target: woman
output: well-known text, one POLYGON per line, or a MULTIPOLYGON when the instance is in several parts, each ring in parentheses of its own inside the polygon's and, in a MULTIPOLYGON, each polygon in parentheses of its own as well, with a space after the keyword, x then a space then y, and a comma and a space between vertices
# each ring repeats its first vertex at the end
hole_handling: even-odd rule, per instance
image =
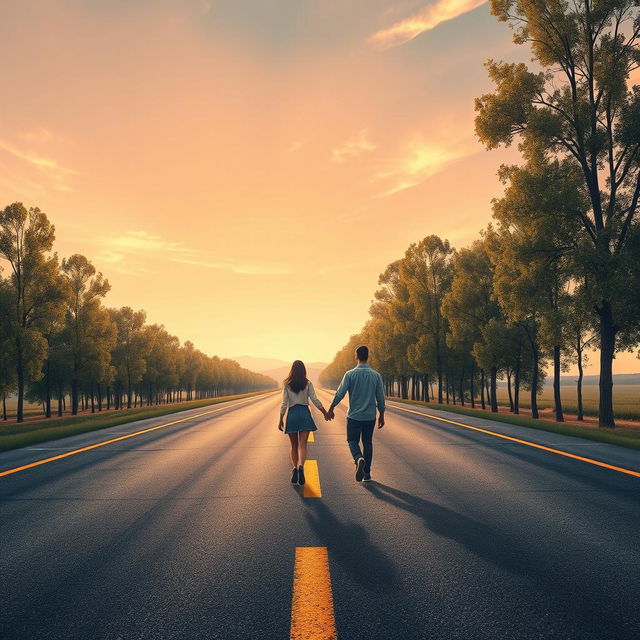
POLYGON ((307 453, 307 442, 310 431, 317 431, 309 407, 309 399, 322 412, 326 420, 327 413, 316 394, 312 383, 307 379, 305 364, 301 361, 296 359, 293 363, 288 377, 284 380, 283 397, 278 428, 288 434, 290 439, 290 457, 293 468, 291 482, 305 485, 304 466, 307 453), (284 416, 288 408, 285 429, 284 427, 284 416))

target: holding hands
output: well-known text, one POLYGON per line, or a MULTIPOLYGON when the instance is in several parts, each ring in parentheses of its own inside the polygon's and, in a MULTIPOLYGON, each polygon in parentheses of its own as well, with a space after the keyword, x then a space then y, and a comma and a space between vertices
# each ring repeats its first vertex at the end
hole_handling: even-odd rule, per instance
POLYGON ((327 411, 323 409, 322 411, 326 421, 330 421, 334 419, 335 417, 333 407, 329 407, 331 408, 327 411))

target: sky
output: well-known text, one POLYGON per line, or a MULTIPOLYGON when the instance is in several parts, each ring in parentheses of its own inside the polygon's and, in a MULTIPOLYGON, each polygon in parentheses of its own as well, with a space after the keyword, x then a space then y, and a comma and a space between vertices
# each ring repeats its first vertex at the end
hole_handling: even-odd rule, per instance
MULTIPOLYGON (((365 322, 380 272, 412 243, 429 234, 442 235, 458 248, 471 242, 490 219, 490 200, 501 193, 496 174, 499 164, 519 159, 514 149, 486 152, 473 135, 473 98, 491 89, 483 64, 488 59, 522 60, 529 55, 512 44, 509 28, 493 19, 484 0, 260 0, 5 0, 0 7, 0 55, 4 94, 0 111, 0 205, 16 201, 42 208, 56 225, 56 249, 61 257, 83 252, 113 285, 106 304, 146 309, 149 319, 208 353, 228 357, 244 355, 326 362, 365 322)), ((638 359, 631 355, 617 358, 616 373, 639 371, 638 359)))

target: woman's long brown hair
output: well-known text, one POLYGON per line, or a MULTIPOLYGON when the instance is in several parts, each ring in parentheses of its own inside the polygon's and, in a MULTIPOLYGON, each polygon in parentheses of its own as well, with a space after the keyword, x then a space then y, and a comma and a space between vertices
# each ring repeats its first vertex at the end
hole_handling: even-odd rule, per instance
POLYGON ((291 390, 295 393, 302 391, 307 386, 308 382, 305 364, 300 360, 295 360, 292 365, 288 376, 284 381, 285 385, 288 385, 291 390))

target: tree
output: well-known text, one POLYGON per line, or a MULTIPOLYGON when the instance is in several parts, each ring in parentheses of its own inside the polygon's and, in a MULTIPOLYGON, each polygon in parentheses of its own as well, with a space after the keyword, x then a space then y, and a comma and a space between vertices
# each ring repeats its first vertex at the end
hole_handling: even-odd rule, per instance
POLYGON ((100 301, 110 290, 109 284, 84 255, 75 254, 62 261, 61 271, 68 285, 69 294, 67 300, 65 319, 64 341, 68 351, 71 374, 71 407, 73 416, 78 413, 79 386, 82 379, 86 377, 89 369, 93 369, 94 377, 99 376, 99 372, 110 360, 110 353, 115 344, 115 328, 102 307, 100 301))
POLYGON ((7 421, 7 414, 6 397, 15 390, 16 380, 14 345, 11 335, 11 320, 12 316, 11 301, 11 290, 8 282, 0 277, 0 394, 2 397, 2 416, 3 420, 7 421))
MULTIPOLYGON (((576 275, 577 238, 579 234, 578 221, 573 212, 585 204, 578 173, 556 161, 550 162, 539 156, 532 156, 524 167, 513 166, 501 167, 500 178, 507 185, 503 197, 493 202, 493 214, 498 226, 493 255, 504 280, 508 279, 510 272, 519 272, 521 286, 525 276, 530 279, 528 285, 519 289, 520 293, 528 297, 526 304, 535 306, 538 312, 540 347, 553 354, 554 380, 554 401, 557 422, 564 421, 560 391, 560 374, 563 362, 563 350, 566 341, 563 330, 570 300, 568 292, 570 284, 576 275)), ((505 280, 501 286, 503 307, 510 307, 513 318, 514 292, 505 280)))
POLYGON ((37 208, 26 209, 22 203, 17 202, 6 207, 0 214, 0 255, 8 261, 11 271, 8 281, 11 311, 9 329, 13 339, 17 385, 17 421, 22 422, 24 418, 25 385, 30 380, 38 380, 42 374, 42 364, 47 355, 47 344, 41 330, 41 325, 57 313, 64 299, 64 287, 59 276, 57 257, 47 255, 52 249, 55 232, 46 215, 37 208))
POLYGON ((141 381, 146 369, 146 357, 149 351, 149 345, 144 332, 144 326, 146 315, 142 310, 136 312, 126 306, 119 309, 110 311, 112 320, 117 328, 117 334, 116 345, 113 351, 113 360, 116 372, 116 379, 118 386, 116 397, 116 409, 121 407, 120 397, 123 389, 126 393, 127 399, 127 408, 132 408, 133 387, 141 381))
POLYGON ((448 241, 432 235, 410 246, 400 264, 400 276, 405 283, 409 294, 409 302, 415 311, 416 330, 421 337, 426 340, 425 348, 432 351, 435 361, 435 369, 438 381, 438 402, 443 403, 443 374, 445 365, 447 321, 442 311, 442 305, 451 283, 451 258, 453 251, 448 241))
MULTIPOLYGON (((482 329, 492 319, 500 317, 501 312, 493 291, 493 267, 486 249, 485 240, 477 240, 468 248, 463 248, 454 255, 452 263, 452 275, 451 288, 444 298, 442 308, 444 314, 448 321, 451 333, 451 338, 454 342, 466 344, 470 354, 475 344, 480 344, 483 340, 482 329)), ((474 373, 473 367, 470 372, 472 407, 475 403, 474 373)), ((485 370, 481 366, 481 391, 482 407, 484 410, 484 382, 485 370)), ((472 358, 472 364, 478 362, 472 358)))
POLYGON ((629 74, 640 65, 640 20, 637 0, 575 0, 572 4, 554 0, 491 0, 492 14, 513 28, 515 43, 529 45, 542 72, 531 72, 526 65, 489 61, 487 67, 490 77, 496 85, 496 91, 476 99, 476 132, 489 149, 510 143, 518 135, 525 158, 540 154, 556 159, 570 170, 579 171, 587 197, 587 205, 572 212, 579 224, 579 243, 585 247, 583 258, 590 268, 590 299, 599 322, 600 364, 600 390, 599 425, 614 428, 612 362, 616 352, 636 330, 640 313, 640 304, 630 299, 623 279, 633 258, 631 238, 637 230, 640 190, 640 87, 628 87, 629 74))

